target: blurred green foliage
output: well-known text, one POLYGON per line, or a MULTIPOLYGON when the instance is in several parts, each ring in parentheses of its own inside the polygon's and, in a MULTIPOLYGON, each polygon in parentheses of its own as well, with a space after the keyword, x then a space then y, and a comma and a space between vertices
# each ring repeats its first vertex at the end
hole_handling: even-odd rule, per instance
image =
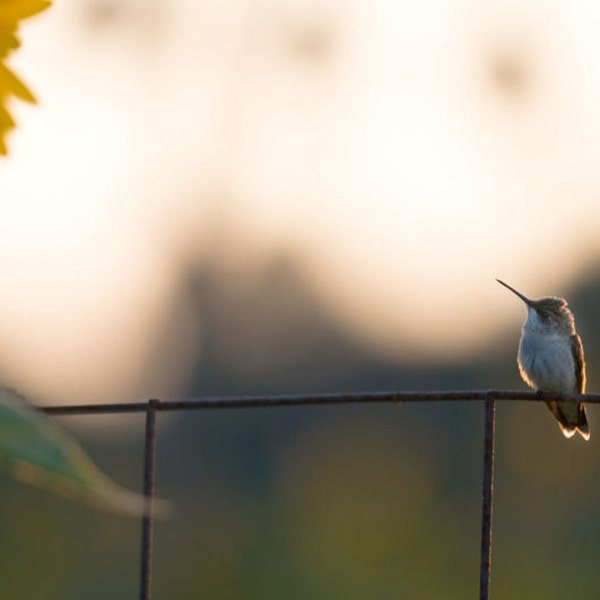
MULTIPOLYGON (((19 479, 106 510, 140 517, 147 513, 149 508, 145 497, 118 486, 102 473, 83 451, 75 440, 69 436, 44 413, 35 409, 23 398, 12 390, 0 388, 0 465, 8 470, 19 479)), ((167 505, 159 499, 158 513, 166 511, 167 505)))

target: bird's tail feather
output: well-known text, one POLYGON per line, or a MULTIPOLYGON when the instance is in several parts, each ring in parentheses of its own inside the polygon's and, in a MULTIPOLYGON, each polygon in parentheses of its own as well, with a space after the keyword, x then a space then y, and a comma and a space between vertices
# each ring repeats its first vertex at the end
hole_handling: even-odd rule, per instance
POLYGON ((585 407, 583 403, 579 403, 575 411, 569 409, 570 407, 565 406, 566 402, 562 404, 554 401, 547 402, 548 407, 555 417, 563 434, 567 438, 572 438, 577 432, 587 442, 590 438, 590 432, 585 407))

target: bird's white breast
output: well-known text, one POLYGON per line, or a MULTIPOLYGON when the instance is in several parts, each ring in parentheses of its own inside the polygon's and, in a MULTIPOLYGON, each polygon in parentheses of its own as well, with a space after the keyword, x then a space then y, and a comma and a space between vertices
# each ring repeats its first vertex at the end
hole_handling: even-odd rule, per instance
POLYGON ((523 328, 519 349, 518 357, 519 369, 524 380, 533 388, 546 391, 559 392, 571 392, 576 391, 576 380, 575 365, 570 337, 555 331, 541 331, 537 328, 527 328, 527 322, 523 328))

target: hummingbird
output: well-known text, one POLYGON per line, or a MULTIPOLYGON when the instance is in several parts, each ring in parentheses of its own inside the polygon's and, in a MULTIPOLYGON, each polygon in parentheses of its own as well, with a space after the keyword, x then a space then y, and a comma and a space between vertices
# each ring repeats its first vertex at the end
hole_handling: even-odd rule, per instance
MULTIPOLYGON (((495 280, 517 295, 527 305, 527 317, 522 328, 517 360, 521 376, 528 385, 538 391, 548 393, 585 393, 586 378, 584 352, 581 340, 575 329, 574 317, 565 299, 556 297, 547 297, 537 300, 531 300, 501 280, 495 280)), ((564 436, 570 438, 577 432, 587 441, 591 438, 584 403, 561 402, 554 400, 547 400, 546 404, 556 419, 564 436)))

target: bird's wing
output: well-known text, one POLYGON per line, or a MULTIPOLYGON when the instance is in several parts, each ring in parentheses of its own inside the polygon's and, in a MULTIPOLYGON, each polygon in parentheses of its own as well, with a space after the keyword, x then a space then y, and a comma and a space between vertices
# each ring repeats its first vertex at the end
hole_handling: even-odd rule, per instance
POLYGON ((586 381, 586 369, 583 346, 579 335, 573 334, 571 337, 571 344, 575 365, 575 372, 577 388, 577 393, 585 393, 586 381))

